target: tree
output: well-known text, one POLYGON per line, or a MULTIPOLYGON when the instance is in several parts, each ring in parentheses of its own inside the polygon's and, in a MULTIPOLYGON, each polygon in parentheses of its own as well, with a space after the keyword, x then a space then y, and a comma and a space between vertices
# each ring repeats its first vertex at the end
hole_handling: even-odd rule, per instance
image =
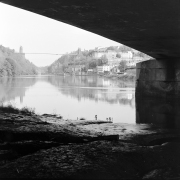
POLYGON ((101 58, 102 65, 105 64, 109 63, 108 62, 108 60, 106 56, 106 55, 103 55, 101 58))
POLYGON ((121 58, 121 56, 118 52, 116 55, 117 58, 121 58))
POLYGON ((116 47, 112 46, 108 47, 107 50, 109 50, 116 51, 116 47))
POLYGON ((127 61, 126 60, 122 60, 119 64, 119 70, 123 72, 124 72, 127 67, 127 61))
POLYGON ((89 68, 91 69, 96 68, 97 65, 95 61, 93 61, 89 63, 89 68))
POLYGON ((132 49, 130 47, 123 45, 119 47, 119 51, 121 52, 132 51, 132 49))

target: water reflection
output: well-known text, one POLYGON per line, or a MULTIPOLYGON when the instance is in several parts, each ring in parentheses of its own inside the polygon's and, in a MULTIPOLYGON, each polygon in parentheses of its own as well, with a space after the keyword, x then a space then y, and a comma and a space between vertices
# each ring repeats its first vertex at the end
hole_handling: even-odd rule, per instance
POLYGON ((142 97, 140 98, 136 98, 136 104, 135 106, 134 82, 126 82, 94 76, 65 76, 67 77, 59 76, 31 76, 33 77, 5 78, 0 78, 0 102, 3 101, 6 103, 10 101, 13 102, 19 108, 26 106, 35 108, 37 113, 43 114, 44 113, 56 113, 60 114, 65 118, 75 119, 78 117, 84 117, 87 119, 94 119, 95 114, 97 114, 99 119, 105 120, 108 117, 113 117, 114 122, 137 123, 155 124, 162 127, 169 128, 180 128, 180 103, 176 100, 162 100, 142 97))
POLYGON ((53 85, 60 88, 58 89, 65 95, 77 98, 79 102, 83 99, 87 99, 94 100, 97 102, 99 101, 103 101, 107 102, 111 104, 117 104, 117 103, 125 105, 129 105, 134 108, 135 106, 135 99, 134 92, 132 94, 132 90, 134 91, 134 83, 132 82, 125 82, 116 80, 112 80, 96 76, 78 76, 54 77, 50 76, 52 77, 48 77, 48 81, 53 85))
POLYGON ((19 108, 26 106, 33 108, 35 108, 36 112, 41 114, 46 113, 56 113, 60 114, 65 118, 77 119, 77 117, 84 117, 87 119, 94 119, 94 115, 97 114, 99 119, 105 120, 108 117, 113 117, 114 122, 120 122, 135 123, 135 103, 134 86, 135 86, 133 82, 124 82, 117 80, 109 79, 101 77, 93 76, 65 76, 67 77, 59 76, 40 76, 42 77, 37 77, 5 78, 1 78, 0 83, 0 100, 4 99, 5 103, 9 101, 14 102, 15 106, 19 108))
POLYGON ((4 77, 5 78, 0 78, 0 101, 7 101, 14 100, 19 97, 21 103, 23 103, 23 98, 25 95, 25 93, 29 87, 33 86, 37 81, 37 78, 35 77, 28 78, 28 81, 27 78, 20 78, 4 77))
POLYGON ((179 129, 180 127, 180 103, 175 99, 168 100, 164 99, 141 97, 142 98, 136 97, 136 123, 154 124, 164 128, 172 129, 177 128, 179 129))

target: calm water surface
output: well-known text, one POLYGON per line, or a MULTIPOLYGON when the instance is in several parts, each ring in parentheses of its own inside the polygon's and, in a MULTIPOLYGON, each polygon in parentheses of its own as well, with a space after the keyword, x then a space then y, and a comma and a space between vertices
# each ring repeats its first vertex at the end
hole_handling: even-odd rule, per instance
POLYGON ((0 101, 2 101, 6 104, 10 103, 19 108, 26 106, 31 108, 35 108, 35 112, 40 114, 47 113, 54 113, 62 115, 66 119, 75 119, 83 117, 90 120, 95 118, 96 114, 100 120, 104 120, 108 117, 113 117, 114 122, 135 123, 135 82, 125 82, 117 80, 113 80, 101 77, 93 76, 65 76, 67 77, 59 76, 29 76, 27 77, 3 78, 0 79, 0 101))

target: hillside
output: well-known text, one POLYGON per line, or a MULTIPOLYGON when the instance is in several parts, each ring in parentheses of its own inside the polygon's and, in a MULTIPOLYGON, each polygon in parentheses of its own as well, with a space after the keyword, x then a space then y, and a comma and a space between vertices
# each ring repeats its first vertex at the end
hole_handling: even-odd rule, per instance
POLYGON ((79 69, 77 68, 80 67, 82 72, 87 72, 88 69, 93 69, 99 66, 106 64, 110 61, 114 61, 114 60, 119 58, 119 60, 125 60, 127 61, 128 59, 135 62, 135 61, 140 60, 146 59, 148 56, 143 53, 142 53, 124 45, 123 45, 119 47, 117 46, 113 46, 97 49, 99 48, 96 48, 92 50, 87 50, 81 51, 81 48, 76 51, 67 54, 62 56, 53 63, 48 67, 48 73, 53 74, 70 73, 79 69), (131 56, 131 60, 128 56, 129 56, 128 52, 130 52, 131 56))
POLYGON ((72 52, 74 53, 70 53, 66 55, 64 55, 57 60, 48 67, 48 72, 54 74, 66 72, 70 72, 71 71, 71 67, 75 65, 85 65, 89 67, 90 62, 94 61, 93 60, 93 59, 81 53, 82 54, 77 54, 77 52, 72 52), (76 54, 78 55, 75 55, 76 54))
POLYGON ((0 47, 0 77, 5 76, 10 76, 27 75, 34 75, 38 74, 37 67, 28 60, 26 59, 24 54, 19 54, 15 52, 15 51, 5 47, 1 46, 0 47))

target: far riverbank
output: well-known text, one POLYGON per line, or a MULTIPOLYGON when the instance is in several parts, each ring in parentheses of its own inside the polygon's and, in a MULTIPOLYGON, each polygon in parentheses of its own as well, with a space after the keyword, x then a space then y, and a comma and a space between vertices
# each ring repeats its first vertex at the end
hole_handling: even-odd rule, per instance
POLYGON ((136 69, 129 69, 123 74, 110 74, 106 75, 106 74, 100 76, 102 76, 107 78, 116 79, 127 81, 135 81, 136 79, 136 69))

